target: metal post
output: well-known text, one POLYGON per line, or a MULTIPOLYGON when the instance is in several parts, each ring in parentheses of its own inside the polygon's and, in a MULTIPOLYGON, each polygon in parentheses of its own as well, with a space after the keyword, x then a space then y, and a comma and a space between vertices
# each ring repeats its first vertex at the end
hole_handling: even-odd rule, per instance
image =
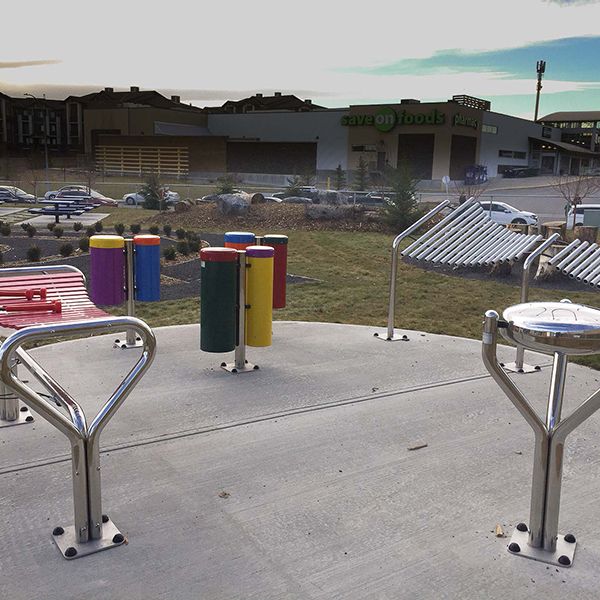
POLYGON ((245 250, 238 250, 238 280, 237 291, 238 295, 236 345, 233 363, 222 363, 221 367, 225 370, 232 373, 244 373, 258 370, 260 366, 247 362, 246 357, 245 315, 246 307, 246 271, 247 267, 245 250))
MULTIPOLYGON (((125 279, 125 287, 127 310, 127 316, 135 317, 135 270, 134 259, 135 247, 133 239, 129 238, 124 240, 125 245, 124 247, 126 268, 125 279)), ((127 329, 125 343, 119 339, 115 340, 115 347, 125 349, 138 348, 142 346, 142 341, 140 337, 135 335, 135 331, 127 329)))
MULTIPOLYGON (((10 387, 0 381, 0 428, 5 427, 18 425, 33 422, 34 418, 29 410, 27 406, 19 406, 19 401, 18 397, 10 387)), ((16 377, 17 371, 18 361, 14 359, 11 365, 12 372, 16 377)))

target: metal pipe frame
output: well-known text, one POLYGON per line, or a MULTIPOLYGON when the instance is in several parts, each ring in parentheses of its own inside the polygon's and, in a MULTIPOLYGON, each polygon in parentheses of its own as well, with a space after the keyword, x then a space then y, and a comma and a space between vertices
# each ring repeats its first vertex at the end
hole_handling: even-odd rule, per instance
POLYGON ((581 272, 577 274, 576 278, 577 280, 587 284, 591 280, 599 274, 597 272, 600 266, 600 252, 597 252, 593 261, 581 272), (591 279, 589 276, 592 276, 591 279))
POLYGON ((531 251, 531 248, 540 242, 543 241, 543 237, 540 235, 535 235, 528 243, 518 250, 517 254, 513 257, 512 261, 518 261, 531 251))
POLYGON ((246 295, 246 275, 247 271, 246 250, 238 250, 237 275, 238 275, 237 288, 238 299, 237 302, 237 314, 236 343, 233 363, 221 363, 221 368, 231 373, 245 373, 258 370, 259 366, 248 362, 246 359, 246 331, 245 327, 246 295))
POLYGON ((511 246, 514 242, 514 236, 521 234, 516 234, 509 230, 507 235, 501 242, 489 249, 480 256, 478 260, 472 262, 478 265, 482 266, 494 261, 494 257, 501 256, 505 249, 511 246))
POLYGON ((514 262, 525 250, 538 241, 536 236, 526 236, 522 239, 513 239, 513 243, 509 247, 505 249, 503 253, 495 258, 494 262, 502 264, 503 263, 514 262))
POLYGON ((480 258, 488 255, 492 250, 501 246, 513 233, 508 230, 504 230, 500 235, 492 240, 487 244, 477 251, 472 253, 463 259, 460 264, 463 266, 472 266, 478 262, 480 258))
POLYGON ((99 442, 101 432, 120 407, 150 366, 155 356, 156 342, 153 332, 143 321, 130 317, 106 317, 92 320, 27 327, 12 334, 0 345, 0 378, 3 384, 13 389, 25 404, 64 434, 71 443, 74 504, 74 525, 68 528, 56 527, 53 532, 53 539, 65 558, 72 559, 122 544, 125 538, 102 511, 99 442), (140 335, 143 345, 141 355, 133 367, 117 387, 89 425, 80 406, 70 394, 22 348, 23 344, 44 340, 50 337, 112 333, 125 329, 133 330, 140 335), (16 375, 13 365, 17 359, 42 386, 52 394, 68 412, 68 417, 16 375))
POLYGON ((434 253, 427 256, 426 260, 430 262, 441 262, 445 256, 453 253, 456 249, 469 244, 471 239, 481 233, 481 228, 478 226, 486 220, 485 214, 480 216, 461 229, 458 235, 454 237, 454 239, 440 247, 434 253))
POLYGON ((589 242, 584 241, 570 252, 570 253, 558 263, 554 262, 552 264, 557 270, 561 271, 571 263, 589 246, 589 242))
POLYGON ((597 256, 596 251, 599 245, 594 243, 587 248, 583 253, 579 255, 578 259, 572 263, 565 269, 563 269, 563 273, 567 274, 570 278, 575 279, 579 273, 583 271, 590 263, 594 261, 597 256))
MULTIPOLYGON (((396 288, 397 270, 399 246, 401 242, 442 210, 449 206, 450 200, 445 200, 417 221, 403 232, 396 236, 392 244, 392 254, 389 295, 387 334, 386 338, 382 338, 377 331, 373 336, 384 341, 408 340, 407 335, 395 337, 394 332, 395 308, 396 288)), ((437 224, 437 228, 452 215, 448 215, 447 217, 437 224)))
POLYGON ((566 353, 554 353, 554 358, 545 423, 535 412, 520 391, 500 366, 496 356, 497 334, 499 323, 498 314, 489 310, 485 315, 483 330, 482 356, 484 364, 494 379, 532 428, 535 436, 535 445, 529 527, 523 523, 518 524, 508 548, 511 553, 563 567, 571 567, 576 547, 576 539, 572 534, 558 535, 558 529, 563 463, 567 436, 600 408, 600 389, 594 392, 567 417, 561 420, 568 359, 566 353))
POLYGON ((551 266, 556 266, 556 263, 562 259, 571 252, 571 250, 581 244, 581 240, 576 239, 564 248, 557 254, 549 259, 548 264, 551 266))
POLYGON ((454 249, 452 252, 447 253, 434 262, 444 264, 453 264, 458 260, 460 256, 464 256, 495 235, 496 231, 493 229, 484 228, 486 229, 482 229, 476 230, 472 233, 471 237, 466 240, 464 245, 454 249))
POLYGON ((452 263, 456 265, 461 265, 462 261, 467 260, 478 254, 487 246, 492 243, 495 243, 501 236, 505 234, 505 229, 500 226, 496 229, 491 229, 488 231, 484 231, 482 237, 473 246, 462 251, 452 258, 452 263))
MULTIPOLYGON (((532 266, 539 257, 560 238, 560 234, 554 233, 527 256, 523 263, 520 294, 520 303, 528 303, 529 293, 530 271, 532 266)), ((510 372, 523 373, 528 373, 540 371, 540 367, 528 365, 524 363, 524 348, 518 344, 516 352, 516 358, 514 363, 509 363, 504 365, 504 369, 510 372)))

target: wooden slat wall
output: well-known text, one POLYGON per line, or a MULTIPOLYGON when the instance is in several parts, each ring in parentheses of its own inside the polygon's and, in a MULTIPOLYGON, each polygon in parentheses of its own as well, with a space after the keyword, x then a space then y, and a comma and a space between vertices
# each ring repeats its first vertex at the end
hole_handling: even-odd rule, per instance
POLYGON ((98 145, 95 150, 96 167, 98 171, 114 173, 130 173, 141 174, 145 172, 153 172, 178 175, 187 175, 189 171, 189 156, 187 147, 135 146, 106 146, 98 145))

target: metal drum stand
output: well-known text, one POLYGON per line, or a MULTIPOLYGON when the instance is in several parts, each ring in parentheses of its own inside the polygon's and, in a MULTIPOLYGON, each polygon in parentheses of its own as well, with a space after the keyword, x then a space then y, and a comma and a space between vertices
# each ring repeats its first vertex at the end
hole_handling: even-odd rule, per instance
POLYGON ((484 321, 482 355, 484 364, 496 382, 532 428, 535 435, 535 446, 529 524, 519 522, 512 536, 508 549, 511 553, 558 566, 569 567, 573 562, 576 545, 574 534, 558 535, 558 527, 562 472, 566 437, 600 408, 600 389, 596 391, 562 421, 561 415, 568 359, 569 355, 588 355, 600 353, 600 310, 562 300, 562 302, 534 302, 515 305, 505 309, 502 321, 494 310, 486 312, 484 321), (545 422, 535 411, 498 362, 496 351, 498 328, 506 339, 526 349, 553 355, 554 360, 545 422))

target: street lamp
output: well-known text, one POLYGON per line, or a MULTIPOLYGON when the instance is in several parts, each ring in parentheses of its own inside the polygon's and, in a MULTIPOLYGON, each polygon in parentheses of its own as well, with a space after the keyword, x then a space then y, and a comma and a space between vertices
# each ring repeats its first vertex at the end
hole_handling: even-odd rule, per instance
MULTIPOLYGON (((48 148, 48 133, 49 123, 48 108, 46 102, 46 97, 43 93, 44 113, 44 124, 43 128, 44 134, 45 165, 45 176, 46 180, 47 192, 50 188, 49 179, 48 169, 49 171, 48 148)), ((36 102, 38 101, 38 98, 32 94, 28 93, 23 94, 30 97, 36 102)))

